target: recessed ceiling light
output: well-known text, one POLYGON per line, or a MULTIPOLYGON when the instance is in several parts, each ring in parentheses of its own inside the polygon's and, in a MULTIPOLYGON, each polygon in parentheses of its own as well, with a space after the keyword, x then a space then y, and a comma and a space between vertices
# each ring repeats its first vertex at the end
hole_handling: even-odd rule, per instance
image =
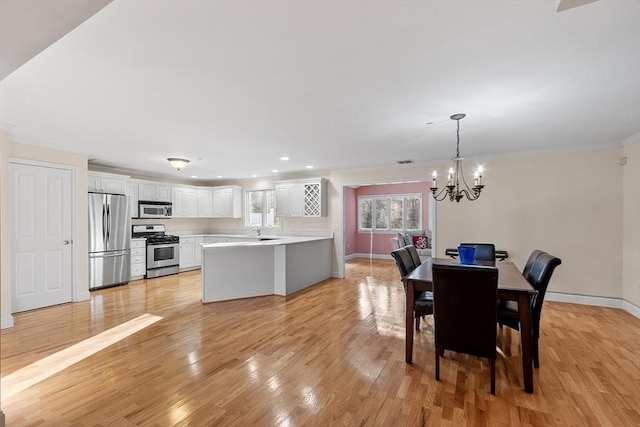
POLYGON ((198 176, 192 175, 191 178, 195 178, 193 179, 198 178, 198 176))
POLYGON ((277 173, 280 171, 276 169, 274 169, 273 168, 272 173, 277 173))
POLYGON ((256 178, 258 176, 254 174, 251 175, 252 178, 256 178))
POLYGON ((215 178, 223 178, 223 176, 221 175, 219 175, 215 178))
POLYGON ((288 161, 289 159, 290 158, 286 156, 282 156, 281 158, 280 156, 280 160, 284 161, 288 161))
POLYGON ((305 168, 308 169, 312 169, 315 167, 312 165, 306 165, 305 168))

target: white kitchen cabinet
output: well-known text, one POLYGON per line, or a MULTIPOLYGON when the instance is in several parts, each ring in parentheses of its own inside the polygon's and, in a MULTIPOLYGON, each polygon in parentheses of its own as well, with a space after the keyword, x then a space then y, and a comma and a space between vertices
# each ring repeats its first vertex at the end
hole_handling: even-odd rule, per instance
POLYGON ((197 190, 197 216, 201 218, 208 218, 213 217, 213 188, 205 187, 199 187, 197 190))
POLYGON ((322 217, 327 215, 327 180, 322 178, 313 178, 304 180, 292 181, 286 181, 276 182, 276 198, 277 216, 304 217, 322 217))
POLYGON ((138 183, 138 196, 139 200, 146 201, 158 201, 171 202, 172 193, 171 186, 164 184, 149 182, 145 182, 143 183, 138 183))
POLYGON ((214 217, 242 218, 242 187, 238 186, 227 186, 225 187, 214 187, 213 194, 213 203, 214 217))
POLYGON ((289 182, 285 183, 276 184, 276 202, 277 216, 302 216, 303 199, 302 196, 301 185, 296 182, 289 182))
POLYGON ((128 198, 130 214, 131 218, 138 218, 139 214, 138 203, 138 185, 130 182, 126 184, 126 189, 125 194, 128 198))
POLYGON ((197 191, 195 187, 172 187, 172 217, 197 217, 197 191))
POLYGON ((133 238, 130 245, 131 249, 130 257, 131 261, 131 276, 130 280, 135 280, 140 279, 144 277, 146 273, 146 239, 137 239, 133 238))
POLYGON ((180 255, 179 264, 180 270, 186 269, 190 269, 194 268, 195 264, 195 237, 180 237, 179 248, 179 257, 180 255))
POLYGON ((88 191, 92 192, 96 192, 118 194, 125 194, 128 176, 97 172, 88 172, 88 191))

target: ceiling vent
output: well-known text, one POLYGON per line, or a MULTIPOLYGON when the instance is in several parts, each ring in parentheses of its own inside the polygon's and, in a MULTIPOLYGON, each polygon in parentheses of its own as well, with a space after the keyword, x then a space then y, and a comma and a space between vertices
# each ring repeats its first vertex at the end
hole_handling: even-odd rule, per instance
POLYGON ((410 159, 406 160, 401 160, 395 161, 399 164, 410 164, 414 163, 414 160, 410 159))

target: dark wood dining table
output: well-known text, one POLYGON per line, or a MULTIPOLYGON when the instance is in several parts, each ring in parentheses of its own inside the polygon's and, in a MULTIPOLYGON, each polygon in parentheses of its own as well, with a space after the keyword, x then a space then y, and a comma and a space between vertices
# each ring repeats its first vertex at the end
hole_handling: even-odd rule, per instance
MULTIPOLYGON (((512 262, 477 261, 480 264, 498 267, 498 299, 503 300, 512 300, 518 303, 521 331, 530 331, 527 333, 520 333, 524 389, 528 393, 533 393, 533 373, 531 323, 530 300, 537 292, 523 276, 512 262)), ((432 267, 434 263, 443 264, 459 264, 458 260, 447 258, 429 258, 405 277, 403 279, 406 291, 406 352, 405 357, 406 363, 412 363, 414 325, 413 312, 415 291, 432 291, 432 267)))

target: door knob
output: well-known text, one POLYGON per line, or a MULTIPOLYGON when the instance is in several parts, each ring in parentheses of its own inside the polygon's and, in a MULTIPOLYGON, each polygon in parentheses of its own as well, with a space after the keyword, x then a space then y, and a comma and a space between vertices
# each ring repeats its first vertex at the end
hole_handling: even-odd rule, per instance
POLYGON ((72 243, 74 241, 70 240, 64 240, 63 243, 64 245, 68 245, 72 243))

